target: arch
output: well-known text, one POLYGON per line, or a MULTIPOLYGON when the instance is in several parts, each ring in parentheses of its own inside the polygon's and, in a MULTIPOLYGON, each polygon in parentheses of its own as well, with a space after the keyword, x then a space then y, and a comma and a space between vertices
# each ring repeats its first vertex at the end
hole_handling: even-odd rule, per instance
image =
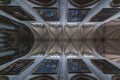
POLYGON ((52 77, 48 76, 39 76, 35 77, 28 80, 56 80, 52 77))
POLYGON ((69 80, 98 80, 96 78, 86 75, 82 74, 79 74, 74 76, 69 80))
POLYGON ((120 0, 112 0, 112 2, 110 3, 112 7, 120 7, 120 0))
POLYGON ((77 7, 84 7, 89 6, 99 1, 100 0, 69 0, 69 2, 73 5, 77 7))

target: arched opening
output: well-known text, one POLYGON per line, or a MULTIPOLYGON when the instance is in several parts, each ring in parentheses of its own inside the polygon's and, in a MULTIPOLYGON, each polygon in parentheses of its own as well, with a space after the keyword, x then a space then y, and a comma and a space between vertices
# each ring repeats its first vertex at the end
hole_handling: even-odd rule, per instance
POLYGON ((96 78, 86 75, 81 74, 73 76, 70 80, 98 80, 96 78))
POLYGON ((113 7, 120 7, 120 0, 112 0, 111 5, 113 7))
POLYGON ((77 7, 84 7, 89 6, 97 2, 98 1, 100 0, 69 0, 71 4, 77 7))

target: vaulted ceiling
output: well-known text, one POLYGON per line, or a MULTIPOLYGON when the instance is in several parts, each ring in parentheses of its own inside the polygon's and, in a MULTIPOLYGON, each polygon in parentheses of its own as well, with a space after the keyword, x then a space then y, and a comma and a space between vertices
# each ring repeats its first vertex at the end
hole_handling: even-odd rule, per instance
POLYGON ((65 55, 70 55, 68 54, 74 53, 74 55, 78 55, 79 51, 84 55, 84 51, 86 54, 93 55, 95 49, 98 53, 104 53, 101 55, 111 57, 112 52, 115 53, 114 56, 118 56, 119 48, 119 42, 117 43, 113 41, 109 41, 111 40, 120 40, 120 32, 119 34, 120 28, 120 7, 119 0, 5 0, 4 3, 0 2, 0 16, 4 16, 28 26, 33 33, 35 38, 35 42, 32 50, 34 55, 41 54, 49 53, 49 55, 56 53, 60 55, 65 52, 65 55), (92 44, 91 39, 96 40, 96 39, 102 41, 97 41, 93 43, 92 44), (110 40, 105 42, 103 42, 103 41, 106 40, 110 40))
MULTIPOLYGON (((38 34, 39 39, 95 39, 93 38, 100 39, 101 37, 101 35, 106 35, 110 31, 112 30, 114 32, 113 28, 107 28, 106 33, 106 34, 104 32, 105 31, 97 31, 97 33, 95 34, 93 33, 97 30, 103 30, 98 28, 100 27, 104 27, 104 25, 106 25, 110 26, 111 23, 111 21, 115 28, 115 26, 119 25, 119 21, 120 13, 119 4, 117 4, 116 3, 116 2, 119 3, 119 0, 118 1, 116 0, 83 0, 48 0, 46 1, 42 0, 11 0, 11 2, 9 4, 3 5, 0 8, 0 15, 6 16, 10 18, 25 24, 28 26, 33 28, 34 29, 33 32, 34 34, 38 34), (17 12, 18 14, 22 11, 19 9, 22 9, 26 13, 22 12, 24 15, 24 17, 14 16, 17 12), (11 13, 12 9, 12 8, 16 9, 16 13, 14 14, 11 13), (20 6, 16 8, 15 6, 20 6), (113 20, 118 20, 117 22, 113 20), (115 4, 118 5, 116 7, 115 4), (26 16, 28 17, 25 18, 25 15, 26 16)), ((111 35, 113 39, 118 39, 118 37, 115 38, 111 35)), ((108 39, 110 38, 105 38, 108 39)))

